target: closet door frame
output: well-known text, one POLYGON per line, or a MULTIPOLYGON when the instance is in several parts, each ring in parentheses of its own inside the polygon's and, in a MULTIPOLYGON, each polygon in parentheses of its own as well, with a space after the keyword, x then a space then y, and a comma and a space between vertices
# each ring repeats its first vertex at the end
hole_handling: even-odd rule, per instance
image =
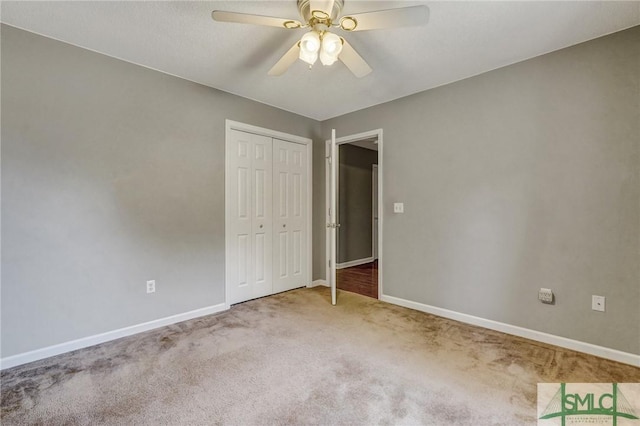
POLYGON ((229 293, 230 295, 230 268, 237 263, 235 256, 229 248, 230 222, 231 215, 229 179, 227 178, 230 148, 232 141, 230 137, 231 130, 236 130, 304 145, 306 149, 307 169, 307 195, 306 200, 307 208, 306 227, 307 233, 306 250, 307 254, 306 259, 306 275, 305 280, 307 287, 312 287, 312 178, 313 174, 312 169, 312 139, 289 134, 240 122, 227 119, 225 123, 225 305, 230 307, 229 293))

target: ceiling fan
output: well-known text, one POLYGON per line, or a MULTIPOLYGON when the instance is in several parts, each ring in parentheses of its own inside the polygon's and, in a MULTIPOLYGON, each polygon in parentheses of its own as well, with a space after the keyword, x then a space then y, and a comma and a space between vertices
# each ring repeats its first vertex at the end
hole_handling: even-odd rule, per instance
POLYGON ((276 76, 282 75, 298 58, 312 66, 319 59, 323 65, 328 66, 340 59, 357 78, 366 76, 373 70, 347 41, 329 30, 333 28, 339 28, 347 32, 373 30, 406 26, 425 25, 428 19, 429 9, 423 5, 362 13, 340 17, 345 0, 297 0, 297 6, 303 21, 250 14, 213 10, 212 17, 215 21, 253 24, 277 27, 292 30, 306 28, 311 29, 301 37, 269 71, 267 75, 276 76))

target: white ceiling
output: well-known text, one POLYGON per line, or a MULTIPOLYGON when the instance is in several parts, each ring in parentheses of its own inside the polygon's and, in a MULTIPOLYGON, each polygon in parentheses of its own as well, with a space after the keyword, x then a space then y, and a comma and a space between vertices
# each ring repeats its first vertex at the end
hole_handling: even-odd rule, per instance
POLYGON ((318 64, 310 70, 299 60, 282 77, 268 77, 267 71, 305 31, 215 22, 210 17, 212 10, 217 9, 299 19, 295 1, 237 1, 135 2, 125 1, 89 2, 18 2, 2 1, 0 12, 4 23, 161 71, 319 120, 323 120, 455 81, 640 24, 640 1, 605 2, 483 2, 379 1, 345 0, 344 14, 423 4, 431 8, 428 26, 362 32, 345 34, 339 30, 373 68, 373 73, 358 80, 339 62, 328 68, 318 64))

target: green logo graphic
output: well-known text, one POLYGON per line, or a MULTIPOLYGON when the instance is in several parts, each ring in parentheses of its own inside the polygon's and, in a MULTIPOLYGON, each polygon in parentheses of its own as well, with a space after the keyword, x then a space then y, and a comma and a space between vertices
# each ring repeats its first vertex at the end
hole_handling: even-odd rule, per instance
POLYGON ((616 426, 618 418, 623 418, 635 420, 639 419, 634 411, 632 406, 619 389, 617 383, 612 383, 612 393, 566 393, 566 383, 561 383, 559 388, 543 412, 539 419, 548 419, 560 417, 562 422, 562 426, 565 426, 567 417, 574 416, 608 416, 612 418, 613 425, 616 426))

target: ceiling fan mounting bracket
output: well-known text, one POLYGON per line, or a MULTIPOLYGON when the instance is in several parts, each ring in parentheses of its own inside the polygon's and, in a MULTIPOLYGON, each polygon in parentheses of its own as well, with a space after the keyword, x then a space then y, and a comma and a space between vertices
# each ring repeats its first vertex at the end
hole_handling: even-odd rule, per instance
POLYGON ((339 27, 346 31, 351 31, 355 30, 358 24, 357 19, 353 17, 347 16, 345 16, 340 19, 339 27))
POLYGON ((314 18, 311 18, 308 25, 310 27, 314 30, 320 33, 322 33, 326 31, 331 27, 332 23, 331 19, 326 20, 322 20, 314 18))
POLYGON ((286 29, 296 29, 301 28, 304 26, 300 23, 296 21, 290 20, 284 22, 283 25, 286 29))

